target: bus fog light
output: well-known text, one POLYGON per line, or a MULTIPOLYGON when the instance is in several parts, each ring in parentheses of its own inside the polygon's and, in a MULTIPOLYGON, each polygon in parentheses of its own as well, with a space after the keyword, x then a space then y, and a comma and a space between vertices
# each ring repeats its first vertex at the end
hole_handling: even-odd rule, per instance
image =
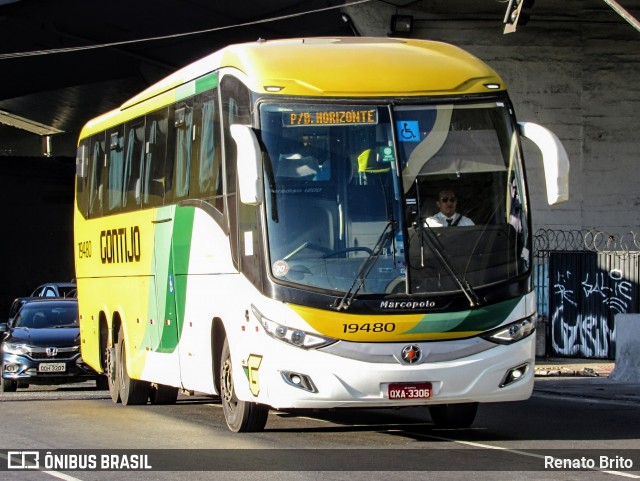
POLYGON ((313 393, 317 393, 318 391, 313 382, 309 376, 304 374, 288 371, 281 371, 281 375, 283 379, 288 385, 313 393))
POLYGON ((516 382, 522 378, 527 373, 529 365, 530 364, 526 363, 513 368, 512 368, 507 371, 500 384, 499 387, 504 387, 511 384, 516 382))

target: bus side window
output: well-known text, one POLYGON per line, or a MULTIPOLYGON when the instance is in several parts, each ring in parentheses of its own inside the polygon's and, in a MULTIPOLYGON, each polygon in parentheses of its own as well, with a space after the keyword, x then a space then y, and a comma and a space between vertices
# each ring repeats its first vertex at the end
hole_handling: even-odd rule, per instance
POLYGON ((127 124, 125 130, 125 154, 124 165, 123 188, 123 196, 122 201, 123 209, 130 210, 135 209, 141 205, 141 186, 143 159, 144 120, 137 120, 127 124))
POLYGON ((166 164, 165 203, 181 200, 189 196, 189 189, 192 164, 193 124, 193 117, 192 98, 180 102, 171 108, 171 118, 167 150, 169 153, 166 164))
POLYGON ((236 190, 237 180, 237 172, 236 145, 230 134, 230 125, 235 123, 247 125, 251 125, 251 118, 250 113, 251 107, 249 90, 239 80, 228 75, 222 78, 220 85, 222 100, 225 155, 225 183, 226 213, 230 231, 231 249, 234 263, 237 267, 239 263, 238 252, 238 245, 237 198, 236 190))
POLYGON ((88 217, 93 218, 102 216, 103 171, 105 161, 104 140, 105 136, 104 132, 91 137, 89 167, 88 204, 88 217))
POLYGON ((107 138, 109 142, 108 169, 108 173, 107 208, 108 212, 114 212, 120 210, 122 206, 123 178, 124 166, 124 128, 121 126, 107 132, 107 138))
POLYGON ((204 199, 211 199, 211 203, 221 212, 224 212, 222 166, 222 157, 219 118, 217 108, 217 90, 211 90, 196 96, 194 102, 194 132, 192 174, 191 186, 192 196, 204 199))
POLYGON ((143 184, 142 188, 143 196, 143 206, 147 207, 154 206, 161 206, 163 203, 165 188, 165 172, 167 128, 167 108, 149 115, 147 118, 147 123, 145 139, 145 158, 143 170, 143 184))
POLYGON ((78 147, 76 162, 76 201, 77 207, 84 217, 86 218, 88 210, 88 201, 89 193, 88 189, 89 185, 89 179, 88 170, 90 155, 90 139, 87 138, 81 141, 78 147))

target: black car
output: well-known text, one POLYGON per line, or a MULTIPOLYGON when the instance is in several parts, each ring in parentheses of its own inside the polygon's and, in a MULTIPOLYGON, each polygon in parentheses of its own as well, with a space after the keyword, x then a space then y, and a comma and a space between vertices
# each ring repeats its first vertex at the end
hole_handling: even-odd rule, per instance
POLYGON ((83 362, 80 353, 80 342, 77 298, 65 299, 36 299, 25 303, 14 318, 10 321, 2 342, 1 387, 3 392, 13 392, 19 387, 30 384, 57 384, 77 382, 95 379, 98 385, 101 380, 96 372, 83 362))

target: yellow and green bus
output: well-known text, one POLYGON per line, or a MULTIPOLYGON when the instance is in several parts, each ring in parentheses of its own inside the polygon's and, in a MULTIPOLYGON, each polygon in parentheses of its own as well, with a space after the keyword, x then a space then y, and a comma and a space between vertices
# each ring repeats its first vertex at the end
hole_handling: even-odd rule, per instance
POLYGON ((263 430, 270 409, 425 406, 436 426, 470 426, 480 403, 525 400, 533 387, 536 311, 532 279, 531 224, 520 138, 530 137, 543 152, 550 204, 567 199, 568 160, 558 138, 541 126, 517 122, 502 79, 479 59, 452 45, 422 40, 383 38, 303 38, 230 45, 172 74, 115 109, 85 124, 79 139, 76 174, 75 255, 83 360, 105 376, 113 401, 125 404, 174 403, 181 389, 220 397, 228 427, 234 432, 263 430), (431 221, 448 204, 454 226, 431 221))

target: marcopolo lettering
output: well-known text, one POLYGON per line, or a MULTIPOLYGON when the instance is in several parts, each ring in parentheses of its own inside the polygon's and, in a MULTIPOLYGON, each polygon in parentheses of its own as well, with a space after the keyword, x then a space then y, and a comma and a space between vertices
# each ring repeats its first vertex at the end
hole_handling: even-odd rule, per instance
POLYGON ((140 232, 139 226, 133 226, 129 228, 120 228, 100 231, 100 243, 101 259, 103 264, 139 262, 141 253, 140 232))
POLYGON ((436 301, 424 300, 422 301, 381 301, 380 308, 385 309, 415 309, 432 308, 436 306, 436 301))

